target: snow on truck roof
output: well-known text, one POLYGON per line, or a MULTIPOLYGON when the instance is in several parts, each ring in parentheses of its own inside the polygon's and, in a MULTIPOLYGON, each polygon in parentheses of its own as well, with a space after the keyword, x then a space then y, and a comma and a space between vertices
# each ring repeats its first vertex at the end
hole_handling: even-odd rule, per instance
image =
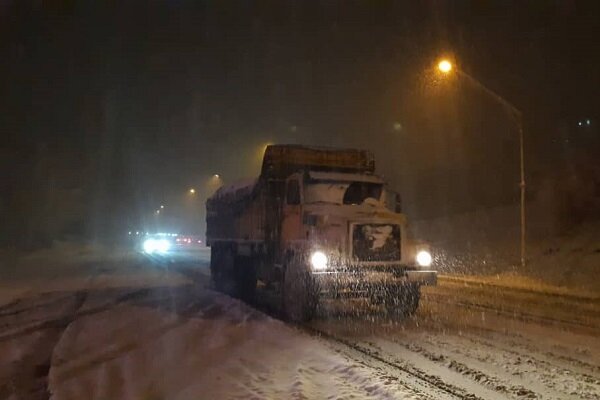
MULTIPOLYGON (((308 171, 308 175, 311 180, 321 181, 344 182, 358 182, 385 183, 382 179, 376 175, 360 174, 333 172, 308 171)), ((258 178, 245 178, 219 188, 210 198, 211 199, 239 198, 250 194, 258 182, 258 178)))
POLYGON ((220 199, 225 197, 232 196, 245 195, 250 193, 253 189, 257 182, 257 178, 246 178, 234 182, 230 184, 220 187, 211 197, 211 199, 220 199))

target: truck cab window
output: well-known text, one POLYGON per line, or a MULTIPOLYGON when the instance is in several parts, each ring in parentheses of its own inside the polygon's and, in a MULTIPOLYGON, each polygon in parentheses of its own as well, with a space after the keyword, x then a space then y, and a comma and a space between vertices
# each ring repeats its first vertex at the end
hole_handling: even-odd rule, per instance
POLYGON ((377 200, 380 200, 382 189, 382 184, 377 184, 365 182, 352 182, 348 187, 345 192, 343 199, 343 204, 361 204, 368 198, 373 198, 377 200))
POLYGON ((290 180, 287 184, 287 189, 286 193, 287 203, 289 205, 298 205, 301 203, 299 182, 296 180, 290 180))

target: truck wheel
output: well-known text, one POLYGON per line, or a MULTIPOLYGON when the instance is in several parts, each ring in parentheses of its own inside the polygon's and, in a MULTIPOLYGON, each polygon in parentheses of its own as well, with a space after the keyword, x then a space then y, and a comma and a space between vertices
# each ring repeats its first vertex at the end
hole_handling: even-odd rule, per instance
POLYGON ((252 303, 255 299, 257 280, 257 273, 255 264, 251 258, 247 257, 238 257, 236 260, 236 291, 242 301, 249 303, 252 303))
POLYGON ((318 290, 316 285, 310 274, 298 265, 289 265, 284 272, 282 288, 282 302, 283 314, 287 320, 295 322, 304 322, 312 319, 316 311, 318 300, 318 290))
POLYGON ((234 257, 232 251, 226 248, 220 248, 213 252, 211 248, 211 273, 215 286, 217 290, 229 295, 236 295, 236 285, 234 273, 234 257))
POLYGON ((407 284, 402 286, 401 286, 394 290, 392 290, 385 302, 386 310, 389 315, 404 317, 414 315, 418 308, 420 297, 420 287, 416 284, 407 284))
POLYGON ((221 255, 219 250, 216 245, 212 245, 211 249, 210 270, 211 280, 216 290, 221 290, 220 287, 219 265, 221 261, 220 259, 221 255))

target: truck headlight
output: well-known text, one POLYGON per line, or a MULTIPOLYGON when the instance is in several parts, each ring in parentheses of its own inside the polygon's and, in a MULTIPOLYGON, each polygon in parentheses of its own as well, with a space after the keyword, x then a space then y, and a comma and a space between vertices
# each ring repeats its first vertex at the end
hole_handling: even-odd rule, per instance
POLYGON ((416 260, 419 266, 426 267, 430 266, 432 262, 432 257, 430 253, 427 251, 423 250, 417 253, 416 260))
POLYGON ((322 252, 320 251, 315 251, 312 255, 310 260, 313 270, 318 271, 323 270, 327 268, 328 260, 327 256, 322 252))

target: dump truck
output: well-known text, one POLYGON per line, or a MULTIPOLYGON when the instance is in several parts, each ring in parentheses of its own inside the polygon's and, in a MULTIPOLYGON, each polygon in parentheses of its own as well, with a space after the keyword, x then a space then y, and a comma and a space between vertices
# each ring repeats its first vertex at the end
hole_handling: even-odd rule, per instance
POLYGON ((402 213, 400 197, 388 188, 384 180, 376 174, 373 154, 365 150, 312 147, 296 145, 268 145, 265 150, 260 176, 220 187, 206 202, 207 218, 206 242, 211 250, 210 276, 217 290, 251 301, 256 293, 257 285, 280 296, 283 313, 289 320, 304 321, 312 318, 321 298, 340 299, 363 297, 382 306, 390 313, 406 315, 414 313, 418 307, 421 285, 436 285, 436 272, 431 269, 432 257, 428 245, 410 237, 406 216, 402 213))

